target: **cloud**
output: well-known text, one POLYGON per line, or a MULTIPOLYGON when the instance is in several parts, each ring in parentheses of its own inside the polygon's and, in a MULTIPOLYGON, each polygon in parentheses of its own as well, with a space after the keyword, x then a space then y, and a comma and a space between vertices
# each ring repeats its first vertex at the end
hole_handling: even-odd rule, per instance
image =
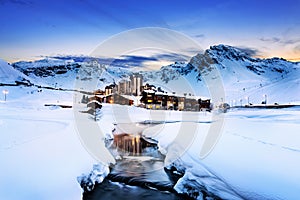
POLYGON ((242 46, 238 47, 236 47, 236 48, 252 57, 254 57, 259 56, 261 52, 257 49, 253 48, 246 47, 242 46))
POLYGON ((279 43, 284 45, 288 45, 293 44, 300 42, 300 38, 288 39, 284 39, 276 37, 268 38, 262 37, 264 38, 260 38, 259 40, 264 42, 279 43))
POLYGON ((126 55, 124 55, 119 58, 97 58, 86 56, 76 56, 68 55, 46 56, 39 56, 43 58, 45 57, 64 60, 71 60, 71 59, 78 62, 83 62, 83 61, 87 62, 95 60, 102 64, 125 68, 138 67, 149 67, 149 62, 158 62, 158 63, 167 61, 171 63, 176 62, 182 62, 189 61, 190 57, 186 55, 182 54, 172 53, 167 53, 163 54, 156 54, 149 56, 126 55))
POLYGON ((280 42, 280 38, 276 37, 268 38, 263 37, 263 38, 258 39, 264 42, 280 42))
POLYGON ((122 56, 122 58, 118 59, 113 59, 113 60, 110 65, 114 66, 123 67, 143 67, 145 62, 154 61, 158 61, 158 59, 154 57, 137 56, 133 55, 124 55, 126 56, 122 56))
POLYGON ((296 39, 291 39, 282 41, 282 43, 287 44, 292 44, 299 43, 300 42, 300 38, 296 39))
POLYGON ((198 34, 193 36, 196 38, 204 38, 206 36, 203 34, 198 34))
POLYGON ((102 64, 125 68, 134 67, 143 67, 144 63, 150 61, 158 61, 158 58, 152 57, 141 56, 129 55, 124 55, 119 58, 98 58, 87 56, 81 56, 63 55, 59 55, 55 56, 38 56, 44 59, 45 58, 51 58, 63 60, 73 60, 76 62, 89 62, 96 61, 102 64))
POLYGON ((184 62, 189 60, 191 58, 188 56, 183 54, 171 53, 166 53, 164 54, 156 54, 149 56, 144 56, 128 55, 124 55, 120 58, 114 59, 102 59, 98 60, 102 63, 107 64, 113 65, 111 66, 123 67, 127 68, 128 67, 148 67, 146 62, 152 61, 163 62, 161 61, 174 62, 184 62))
POLYGON ((169 61, 176 62, 176 61, 179 62, 186 61, 190 59, 190 56, 185 55, 181 54, 174 53, 170 53, 168 54, 155 54, 157 55, 153 56, 159 60, 169 61))

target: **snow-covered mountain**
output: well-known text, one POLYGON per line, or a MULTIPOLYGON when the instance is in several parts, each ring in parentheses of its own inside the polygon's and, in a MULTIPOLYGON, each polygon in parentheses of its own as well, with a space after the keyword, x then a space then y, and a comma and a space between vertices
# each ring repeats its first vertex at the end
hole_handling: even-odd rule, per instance
MULTIPOLYGON (((88 57, 66 57, 59 57, 55 58, 47 58, 40 60, 32 62, 28 62, 24 61, 18 62, 12 64, 13 67, 32 79, 36 85, 44 85, 56 88, 70 89, 74 89, 76 81, 84 82, 88 83, 98 81, 98 86, 101 87, 111 84, 129 76, 132 72, 126 69, 117 67, 109 66, 100 63, 95 59, 88 57)), ((88 90, 91 88, 82 88, 88 90)))
POLYGON ((29 84, 30 84, 30 78, 25 75, 19 71, 15 69, 9 64, 3 60, 0 59, 0 85, 5 84, 12 84, 12 85, 20 83, 29 84))
POLYGON ((233 104, 238 104, 242 101, 243 105, 248 100, 253 103, 259 103, 267 96, 269 103, 290 102, 300 101, 300 69, 299 63, 290 62, 281 58, 261 59, 251 57, 241 50, 230 46, 223 45, 213 46, 204 52, 192 57, 189 63, 177 63, 162 67, 159 71, 143 73, 145 80, 154 84, 159 82, 159 85, 170 87, 175 91, 180 90, 180 86, 189 84, 191 87, 185 86, 185 92, 191 92, 196 95, 209 95, 209 86, 207 85, 205 77, 209 75, 214 67, 219 72, 223 82, 223 86, 225 90, 226 102, 233 104), (195 91, 186 91, 190 87, 195 91))
POLYGON ((17 62, 12 64, 13 67, 21 72, 25 75, 29 77, 33 80, 35 84, 40 85, 53 87, 64 88, 72 88, 77 73, 79 68, 80 68, 80 64, 72 60, 56 59, 50 58, 46 58, 41 60, 28 62, 26 61, 17 62))
MULTIPOLYGON (((257 58, 253 58, 243 51, 241 49, 225 45, 218 45, 211 47, 204 52, 196 55, 188 62, 176 62, 170 65, 161 67, 158 71, 141 71, 145 82, 161 87, 166 91, 179 94, 190 93, 196 96, 210 96, 209 86, 207 84, 207 78, 213 69, 217 69, 222 79, 225 92, 225 99, 228 103, 235 104, 245 103, 248 99, 252 103, 260 103, 266 96, 268 99, 268 103, 283 103, 300 101, 300 63, 290 62, 281 58, 261 59, 257 58)), ((91 83, 98 82, 96 87, 103 88, 107 85, 118 82, 123 79, 128 79, 133 72, 130 68, 110 66, 101 63, 100 59, 85 57, 58 57, 54 58, 48 58, 33 62, 19 62, 11 64, 14 68, 9 67, 17 73, 16 69, 21 72, 22 76, 28 77, 34 84, 69 89, 73 89, 76 81, 91 83)), ((13 81, 15 77, 11 77, 9 81, 13 81)), ((1 63, 1 69, 4 68, 1 63)), ((90 88, 82 88, 87 90, 90 88)))

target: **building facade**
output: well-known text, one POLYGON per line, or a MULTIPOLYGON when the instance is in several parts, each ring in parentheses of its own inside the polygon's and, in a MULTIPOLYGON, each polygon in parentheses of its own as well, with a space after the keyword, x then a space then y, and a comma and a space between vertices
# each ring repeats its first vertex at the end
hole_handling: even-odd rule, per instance
POLYGON ((130 85, 131 95, 138 96, 140 96, 142 92, 143 84, 143 78, 141 74, 134 74, 130 76, 130 85))
POLYGON ((130 90, 131 86, 130 88, 131 84, 131 82, 126 80, 123 80, 119 82, 117 91, 118 93, 118 94, 122 95, 126 95, 130 94, 131 88, 130 90))
POLYGON ((152 90, 144 90, 142 93, 142 97, 140 101, 145 104, 145 107, 149 109, 171 110, 190 111, 209 111, 211 110, 211 106, 210 99, 203 99, 191 96, 189 97, 176 96, 175 94, 170 95, 166 94, 168 93, 156 92, 152 90))

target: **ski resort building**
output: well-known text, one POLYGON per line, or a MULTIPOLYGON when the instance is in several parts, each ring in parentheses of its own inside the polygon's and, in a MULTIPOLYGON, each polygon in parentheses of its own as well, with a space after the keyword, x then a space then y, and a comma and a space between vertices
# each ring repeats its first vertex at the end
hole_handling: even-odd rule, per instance
POLYGON ((117 93, 120 95, 129 95, 140 96, 143 89, 143 79, 142 75, 138 74, 134 74, 130 76, 130 80, 122 80, 118 83, 117 88, 117 93))
POLYGON ((109 95, 108 95, 104 97, 103 98, 103 102, 106 103, 114 104, 125 105, 133 105, 133 100, 126 98, 124 96, 114 93, 109 95))
POLYGON ((130 89, 131 95, 138 96, 140 96, 142 92, 143 86, 143 79, 142 75, 138 74, 134 74, 130 76, 130 87, 131 85, 130 89))
POLYGON ((97 94, 105 94, 103 95, 96 95, 96 91, 94 97, 89 98, 89 102, 95 100, 99 102, 114 104, 127 105, 132 105, 144 107, 148 109, 165 110, 193 111, 211 111, 211 106, 210 99, 201 97, 196 97, 191 95, 187 96, 186 94, 183 96, 178 95, 174 92, 170 94, 164 91, 160 88, 156 89, 154 85, 147 84, 144 86, 141 85, 143 80, 139 75, 133 75, 130 77, 131 81, 124 80, 120 81, 117 86, 115 83, 105 87, 105 91, 97 90, 97 94))
POLYGON ((190 111, 194 111, 211 110, 211 106, 210 99, 205 98, 205 99, 197 97, 191 96, 190 97, 176 96, 175 94, 169 95, 167 93, 157 92, 153 91, 155 90, 144 90, 142 93, 141 103, 144 103, 146 108, 151 109, 171 110, 190 111))
POLYGON ((114 84, 112 84, 110 85, 105 87, 105 93, 104 91, 105 95, 109 95, 117 92, 118 91, 118 87, 114 84))
POLYGON ((123 80, 118 83, 117 92, 119 95, 127 95, 131 93, 131 82, 126 80, 123 80))

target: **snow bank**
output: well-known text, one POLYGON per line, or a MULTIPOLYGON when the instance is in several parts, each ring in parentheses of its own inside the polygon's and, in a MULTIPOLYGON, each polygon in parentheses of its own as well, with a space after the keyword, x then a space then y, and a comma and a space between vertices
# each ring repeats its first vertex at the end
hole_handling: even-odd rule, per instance
POLYGON ((80 175, 82 176, 77 177, 77 180, 82 188, 85 190, 83 191, 92 191, 94 188, 95 184, 100 184, 109 173, 110 172, 109 167, 104 165, 98 164, 94 165, 93 164, 93 169, 88 175, 84 174, 80 175))
POLYGON ((72 109, 58 109, 52 110, 44 106, 45 103, 61 101, 59 102, 72 103, 72 93, 44 90, 38 93, 35 88, 4 87, 10 91, 6 102, 0 102, 0 158, 1 162, 0 173, 0 199, 10 200, 37 199, 49 200, 58 199, 64 200, 77 199, 81 199, 82 194, 82 190, 76 179, 78 175, 89 171, 91 166, 96 162, 87 152, 81 144, 76 132, 73 117, 72 109))
MULTIPOLYGON (((179 180, 175 187, 176 191, 180 193, 187 193, 191 196, 199 195, 200 200, 202 195, 206 195, 200 191, 204 191, 214 194, 224 199, 298 199, 300 188, 299 182, 300 176, 298 172, 300 165, 300 146, 299 141, 300 137, 299 133, 300 127, 300 112, 296 109, 284 109, 280 110, 238 110, 225 114, 225 124, 222 131, 222 136, 211 153, 205 158, 201 160, 199 154, 209 128, 210 124, 198 123, 197 133, 190 146, 183 146, 175 138, 180 124, 167 124, 145 130, 143 134, 148 134, 158 141, 163 153, 166 153, 166 159, 165 164, 167 167, 174 166, 178 169, 185 172, 184 176, 179 180)), ((187 137, 192 133, 186 133, 187 137)))

